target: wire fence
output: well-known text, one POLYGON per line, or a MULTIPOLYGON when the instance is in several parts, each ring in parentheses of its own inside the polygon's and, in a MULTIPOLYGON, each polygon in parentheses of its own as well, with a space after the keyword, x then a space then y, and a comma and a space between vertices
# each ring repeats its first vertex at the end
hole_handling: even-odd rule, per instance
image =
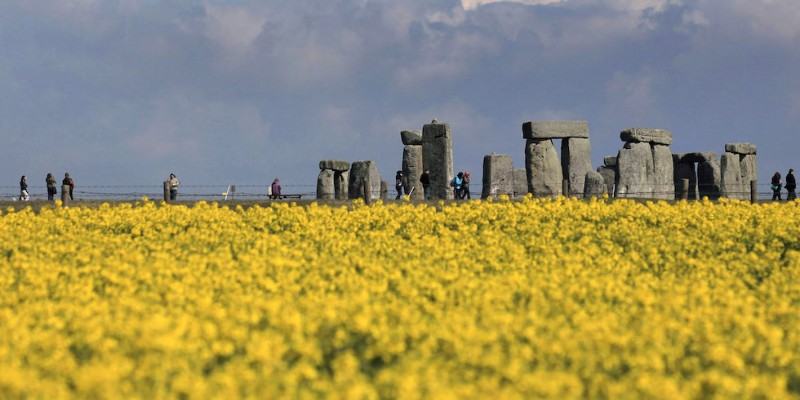
MULTIPOLYGON (((268 184, 246 184, 242 185, 218 184, 205 184, 201 185, 180 185, 178 199, 189 200, 269 200, 268 184)), ((163 198, 164 193, 162 185, 97 185, 75 186, 73 193, 74 200, 138 200, 144 197, 156 200, 163 198)), ((649 199, 680 199, 682 195, 682 187, 673 184, 653 185, 649 184, 638 187, 628 184, 619 197, 649 199)), ((695 199, 725 197, 749 200, 751 195, 749 184, 743 185, 741 190, 732 190, 722 191, 718 185, 690 184, 688 198, 695 199)), ((282 195, 311 200, 317 199, 316 185, 282 185, 282 195)), ((563 187, 562 182, 537 182, 535 193, 540 197, 549 197, 555 194, 561 194, 563 187)), ((19 186, 0 186, 0 201, 19 201, 20 193, 19 186)), ((48 198, 46 185, 28 185, 29 200, 43 200, 48 198)), ((771 199, 774 193, 770 184, 757 184, 757 199, 771 199)), ((515 197, 522 197, 528 193, 527 185, 517 186, 511 185, 506 194, 515 197)), ((481 198, 484 184, 472 182, 469 191, 471 198, 481 198)), ((396 198, 396 190, 392 185, 384 196, 390 199, 396 198)), ((606 185, 609 189, 609 196, 613 197, 617 187, 606 185)), ((786 198, 787 190, 781 189, 781 198, 786 198)), ((60 199, 61 186, 57 186, 58 192, 55 198, 60 199)), ((373 191, 373 197, 380 197, 381 193, 373 191)), ((414 192, 421 192, 421 188, 416 188, 414 192)), ((570 195, 582 195, 582 193, 570 193, 570 195)), ((448 192, 452 194, 452 188, 448 187, 448 192)), ((501 189, 500 193, 507 192, 501 189)))

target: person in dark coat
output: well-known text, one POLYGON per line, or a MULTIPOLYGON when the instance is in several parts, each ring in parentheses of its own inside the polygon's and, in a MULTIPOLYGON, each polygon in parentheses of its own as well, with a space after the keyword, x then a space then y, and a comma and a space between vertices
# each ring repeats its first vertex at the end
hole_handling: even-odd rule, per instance
POLYGON ((74 186, 74 182, 72 178, 70 177, 69 173, 65 173, 65 176, 62 182, 62 185, 67 185, 69 186, 69 190, 68 195, 69 193, 70 200, 74 200, 73 194, 74 186))
POLYGON ((775 173, 771 179, 771 188, 773 191, 773 195, 772 200, 781 200, 781 191, 782 185, 781 176, 779 172, 775 172, 775 173))
POLYGON ((48 195, 48 200, 50 201, 54 200, 54 196, 57 194, 56 181, 56 180, 52 174, 53 173, 48 173, 46 177, 46 184, 48 195))
POLYGON ((396 181, 395 187, 396 187, 397 194, 395 200, 400 199, 403 193, 402 194, 403 184, 403 176, 402 171, 398 170, 395 177, 396 181))
POLYGON ((27 189, 28 187, 26 178, 25 174, 21 176, 20 185, 20 201, 28 201, 29 199, 29 195, 27 189))
POLYGON ((424 193, 424 197, 427 201, 431 198, 430 193, 430 170, 426 169, 420 177, 420 182, 422 185, 424 193))
POLYGON ((788 192, 787 196, 787 200, 791 201, 796 199, 796 182, 795 177, 793 174, 793 169, 789 169, 789 170, 786 176, 786 183, 785 187, 788 192))

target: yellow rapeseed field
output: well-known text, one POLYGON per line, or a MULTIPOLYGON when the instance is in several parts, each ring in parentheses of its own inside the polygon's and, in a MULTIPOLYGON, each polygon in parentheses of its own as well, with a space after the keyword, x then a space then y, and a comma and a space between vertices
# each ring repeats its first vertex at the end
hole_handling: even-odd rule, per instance
POLYGON ((759 204, 723 200, 679 203, 528 198, 522 201, 477 201, 431 205, 404 202, 343 206, 277 204, 234 209, 207 203, 168 206, 147 200, 114 206, 2 210, 0 217, 0 398, 57 399, 61 398, 188 399, 276 398, 407 399, 655 398, 668 399, 727 398, 800 399, 800 202, 759 204))

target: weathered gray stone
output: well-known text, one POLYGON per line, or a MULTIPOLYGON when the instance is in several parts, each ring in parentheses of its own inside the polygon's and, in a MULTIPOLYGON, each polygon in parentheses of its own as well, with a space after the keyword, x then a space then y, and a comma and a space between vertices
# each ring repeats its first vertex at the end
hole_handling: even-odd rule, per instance
POLYGON ((424 198, 424 192, 419 179, 423 171, 422 146, 412 145, 404 145, 402 164, 404 194, 410 193, 411 199, 419 200, 424 198))
POLYGON ((409 131, 410 130, 401 131, 401 140, 404 145, 415 145, 422 146, 422 134, 419 130, 415 130, 409 131))
POLYGON ((514 169, 513 174, 513 178, 514 182, 513 184, 514 192, 514 197, 524 197, 528 192, 527 173, 525 168, 518 169, 514 169))
POLYGON ((721 177, 720 184, 720 196, 735 199, 744 199, 749 197, 749 193, 745 197, 744 185, 743 187, 741 168, 739 160, 739 154, 728 152, 722 153, 720 164, 721 177))
POLYGON ((673 158, 669 145, 654 144, 651 146, 653 154, 653 198, 658 199, 674 199, 675 194, 673 158))
POLYGON ((749 143, 729 143, 725 145, 725 152, 748 155, 755 155, 757 150, 756 145, 749 143))
POLYGON ((620 132, 620 138, 622 141, 629 142, 651 143, 669 145, 672 143, 672 132, 660 129, 644 128, 629 128, 620 132))
POLYGON ((335 171, 348 171, 350 168, 350 163, 346 161, 336 160, 322 160, 319 164, 320 170, 325 170, 327 169, 335 171))
POLYGON ((452 141, 452 136, 449 124, 445 123, 431 123, 423 126, 423 169, 430 169, 430 193, 432 198, 437 199, 453 199, 453 191, 449 185, 450 181, 454 175, 453 164, 452 141))
POLYGON ((604 181, 604 177, 598 172, 594 171, 588 171, 585 176, 584 189, 584 198, 601 196, 606 192, 607 188, 604 181))
POLYGON ((712 200, 719 199, 721 178, 721 170, 719 160, 715 159, 711 159, 697 164, 698 188, 698 192, 699 198, 707 197, 712 200))
POLYGON ((334 175, 333 179, 334 183, 334 193, 335 199, 340 200, 344 200, 348 199, 348 194, 349 190, 348 186, 349 182, 349 171, 334 171, 334 175))
POLYGON ((589 130, 587 121, 532 121, 524 123, 522 127, 524 139, 552 139, 575 138, 589 138, 589 130))
POLYGON ((673 162, 674 174, 675 198, 680 200, 682 197, 683 183, 683 179, 689 179, 689 186, 688 199, 692 200, 697 199, 697 177, 695 163, 689 162, 673 162))
POLYGON ((584 192, 584 184, 587 172, 592 171, 591 158, 591 148, 589 139, 583 138, 568 138, 562 140, 561 153, 563 177, 570 180, 570 195, 578 196, 582 196, 584 192))
POLYGON ((748 154, 746 155, 740 155, 739 159, 740 161, 740 168, 742 176, 742 182, 745 186, 745 190, 749 199, 751 189, 750 182, 758 179, 757 163, 756 154, 748 154))
POLYGON ((596 170, 603 178, 606 188, 606 192, 612 197, 614 193, 614 189, 617 178, 617 171, 616 167, 600 166, 596 170))
POLYGON ((607 167, 616 167, 617 165, 617 157, 615 156, 605 156, 603 160, 603 165, 607 167))
POLYGON ((528 186, 528 192, 532 193, 535 197, 557 196, 562 194, 562 181, 563 177, 560 159, 551 140, 547 139, 538 140, 536 139, 528 139, 526 143, 526 171, 528 186))
POLYGON ((615 197, 626 197, 651 198, 653 194, 653 154, 649 143, 629 142, 620 151, 618 155, 618 181, 615 188, 615 197))
POLYGON ((324 169, 319 172, 317 183, 316 196, 317 199, 324 200, 333 199, 335 191, 334 188, 334 171, 330 169, 324 169))
POLYGON ((481 198, 495 197, 502 195, 513 196, 514 192, 514 173, 512 160, 512 156, 508 154, 501 154, 494 153, 484 156, 483 166, 482 187, 482 193, 481 198))
POLYGON ((365 160, 361 161, 356 161, 352 163, 349 175, 348 195, 350 199, 364 198, 364 183, 365 177, 369 176, 370 188, 370 199, 377 200, 380 198, 381 186, 381 176, 374 161, 370 160, 365 160))
POLYGON ((388 182, 384 180, 380 180, 380 199, 384 201, 388 201, 388 182))

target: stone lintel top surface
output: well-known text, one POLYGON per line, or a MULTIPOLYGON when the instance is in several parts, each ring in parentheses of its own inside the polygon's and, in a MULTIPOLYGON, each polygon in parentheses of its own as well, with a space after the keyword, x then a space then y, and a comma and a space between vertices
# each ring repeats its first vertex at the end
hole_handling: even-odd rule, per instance
POLYGON ((677 163, 696 163, 705 162, 713 160, 717 160, 717 153, 709 151, 710 152, 701 152, 681 153, 677 153, 673 154, 673 161, 677 163))
POLYGON ((756 149, 757 151, 756 145, 749 143, 729 143, 725 145, 725 151, 728 152, 747 155, 752 154, 756 154, 756 149))
POLYGON ((620 140, 627 142, 642 142, 669 145, 672 143, 672 132, 666 130, 650 128, 629 128, 620 132, 620 140))
POLYGON ((350 168, 350 163, 346 161, 338 160, 323 160, 319 162, 319 167, 322 171, 327 169, 335 171, 348 171, 350 168))
POLYGON ((589 138, 589 132, 588 121, 529 121, 522 125, 523 139, 553 139, 576 138, 589 138))

